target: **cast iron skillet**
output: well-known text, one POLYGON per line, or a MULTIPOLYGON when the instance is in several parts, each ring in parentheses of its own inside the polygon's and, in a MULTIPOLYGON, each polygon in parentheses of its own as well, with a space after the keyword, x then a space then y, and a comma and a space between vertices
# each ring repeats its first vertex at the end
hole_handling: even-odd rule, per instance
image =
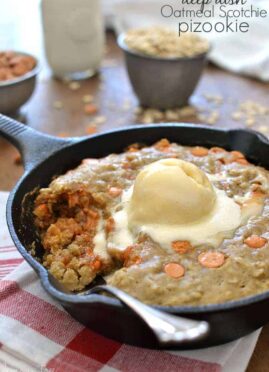
MULTIPOLYGON (((13 241, 22 255, 37 273, 43 286, 50 295, 59 302, 75 319, 94 330, 104 335, 119 341, 139 346, 155 348, 159 347, 153 335, 140 319, 118 301, 113 298, 95 294, 82 296, 68 293, 52 278, 41 264, 28 253, 27 249, 34 240, 36 242, 37 254, 41 258, 43 250, 34 229, 31 211, 33 196, 25 198, 26 194, 38 187, 47 186, 53 176, 61 174, 78 165, 84 157, 101 157, 113 152, 121 152, 128 145, 135 142, 151 144, 164 137, 184 145, 220 146, 230 150, 235 149, 241 151, 253 162, 269 168, 269 142, 264 136, 249 130, 232 130, 214 129, 198 125, 180 124, 167 124, 139 126, 123 128, 86 138, 61 139, 42 134, 26 126, 0 115, 0 133, 18 147, 22 154, 25 167, 25 173, 10 194, 7 206, 7 219, 9 228, 13 241)), ((260 294, 223 304, 202 306, 158 307, 165 311, 194 319, 202 319, 209 322, 211 331, 206 339, 188 344, 175 345, 179 348, 197 348, 221 344, 243 336, 260 327, 269 321, 269 291, 260 294)))

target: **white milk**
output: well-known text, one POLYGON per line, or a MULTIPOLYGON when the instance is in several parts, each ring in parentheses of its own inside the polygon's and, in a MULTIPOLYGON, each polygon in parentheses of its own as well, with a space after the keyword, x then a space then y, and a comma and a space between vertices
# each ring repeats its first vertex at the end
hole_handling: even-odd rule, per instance
POLYGON ((42 0, 42 16, 46 54, 48 62, 55 76, 60 78, 73 80, 86 78, 95 74, 99 67, 102 59, 104 47, 104 34, 103 19, 101 11, 101 5, 99 0, 42 0))

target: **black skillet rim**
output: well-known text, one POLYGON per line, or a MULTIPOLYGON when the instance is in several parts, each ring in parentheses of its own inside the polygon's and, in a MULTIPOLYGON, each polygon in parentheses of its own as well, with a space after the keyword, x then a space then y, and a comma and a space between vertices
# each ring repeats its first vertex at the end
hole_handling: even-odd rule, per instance
MULTIPOLYGON (((25 180, 31 173, 37 167, 41 166, 62 149, 60 149, 41 162, 31 170, 26 171, 10 193, 7 203, 6 215, 9 230, 16 247, 20 253, 36 272, 45 290, 55 299, 66 304, 103 304, 123 309, 124 305, 119 300, 98 294, 66 294, 58 290, 50 283, 48 271, 36 260, 31 255, 21 243, 14 228, 12 220, 12 207, 15 196, 20 187, 25 180)), ((269 299, 269 290, 259 294, 246 297, 240 299, 218 304, 212 304, 197 306, 164 306, 152 305, 154 307, 169 313, 178 314, 190 314, 190 315, 229 311, 230 310, 236 309, 269 299)), ((213 128, 203 125, 183 123, 166 123, 168 124, 139 125, 118 128, 113 130, 94 135, 90 137, 82 137, 79 141, 77 137, 73 142, 69 142, 63 149, 73 145, 88 141, 92 138, 96 138, 108 135, 114 133, 138 129, 149 129, 159 127, 167 128, 184 127, 203 130, 204 129, 216 132, 232 133, 235 132, 249 133, 255 137, 262 143, 269 147, 269 140, 263 135, 253 130, 237 128, 233 129, 213 128)))

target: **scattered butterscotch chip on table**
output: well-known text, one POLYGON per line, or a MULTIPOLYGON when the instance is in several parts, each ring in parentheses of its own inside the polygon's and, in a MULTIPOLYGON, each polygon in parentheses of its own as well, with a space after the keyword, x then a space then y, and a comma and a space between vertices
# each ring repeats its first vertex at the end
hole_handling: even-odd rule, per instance
POLYGON ((99 110, 97 105, 90 103, 89 104, 85 104, 84 109, 84 113, 87 115, 93 115, 97 113, 98 111, 99 110))
POLYGON ((58 137, 63 138, 70 137, 70 135, 66 132, 61 132, 57 134, 58 137))
POLYGON ((88 135, 95 134, 97 132, 97 128, 96 125, 91 125, 87 127, 86 127, 85 131, 88 135))

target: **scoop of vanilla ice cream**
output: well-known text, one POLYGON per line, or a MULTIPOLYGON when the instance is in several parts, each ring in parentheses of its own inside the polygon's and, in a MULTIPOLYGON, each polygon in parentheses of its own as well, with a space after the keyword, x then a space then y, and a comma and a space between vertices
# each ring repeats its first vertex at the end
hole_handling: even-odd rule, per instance
POLYGON ((131 198, 128 209, 128 218, 130 227, 146 224, 184 224, 196 221, 206 216, 213 209, 216 198, 215 192, 206 174, 193 164, 182 160, 170 158, 172 159, 164 159, 154 162, 143 168, 137 176, 134 185, 131 198))

